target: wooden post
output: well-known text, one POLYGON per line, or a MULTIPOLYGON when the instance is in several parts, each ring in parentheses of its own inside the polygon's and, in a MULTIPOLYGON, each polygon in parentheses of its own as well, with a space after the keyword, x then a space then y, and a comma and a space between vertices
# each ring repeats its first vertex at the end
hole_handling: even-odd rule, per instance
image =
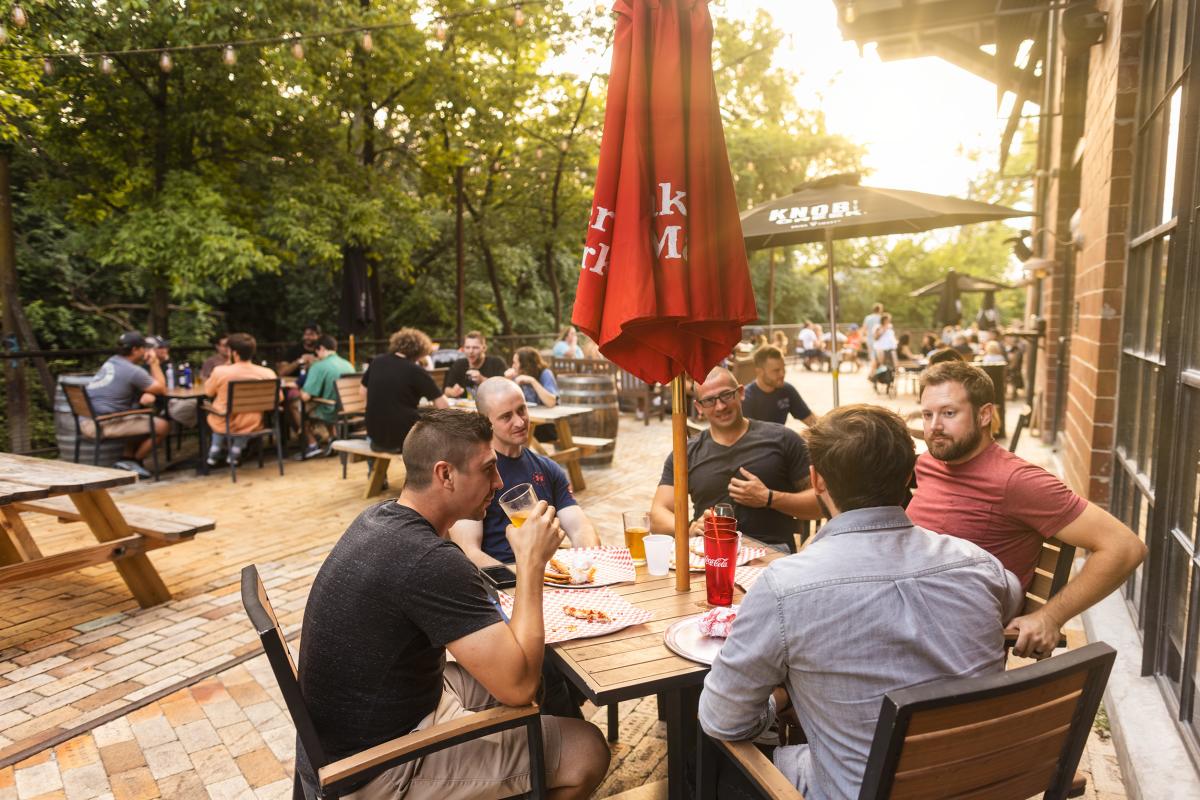
POLYGON ((465 265, 464 242, 464 209, 463 166, 456 167, 454 180, 455 186, 456 214, 455 221, 456 287, 456 335, 458 344, 463 343, 465 320, 465 265))
POLYGON ((683 375, 679 374, 671 382, 672 402, 672 422, 675 540, 676 590, 680 592, 690 592, 691 582, 689 566, 689 504, 687 450, 687 426, 686 395, 683 375))
POLYGON ((348 338, 349 356, 349 360, 352 365, 356 364, 355 334, 350 334, 348 338))
MULTIPOLYGON (((768 333, 769 336, 773 335, 775 299, 775 279, 776 271, 775 256, 776 248, 770 248, 768 253, 769 259, 768 288, 768 311, 767 315, 768 333)), ((785 359, 788 354, 784 353, 785 359)))
POLYGON ((830 350, 832 383, 833 408, 840 407, 839 386, 839 376, 840 368, 839 364, 840 350, 837 339, 836 292, 834 268, 833 228, 826 228, 825 247, 827 255, 828 279, 828 308, 830 327, 830 350))

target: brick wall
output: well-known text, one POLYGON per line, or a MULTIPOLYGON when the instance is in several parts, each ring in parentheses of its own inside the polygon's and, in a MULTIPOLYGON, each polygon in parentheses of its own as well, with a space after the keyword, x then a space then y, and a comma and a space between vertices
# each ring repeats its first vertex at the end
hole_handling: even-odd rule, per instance
POLYGON ((1085 246, 1077 253, 1074 288, 1077 318, 1061 321, 1071 328, 1071 346, 1062 456, 1067 481, 1075 490, 1102 505, 1108 504, 1111 472, 1129 212, 1132 195, 1136 103, 1141 42, 1142 3, 1104 0, 1097 5, 1110 14, 1107 41, 1091 49, 1086 103, 1085 144, 1080 180, 1081 230, 1085 246))

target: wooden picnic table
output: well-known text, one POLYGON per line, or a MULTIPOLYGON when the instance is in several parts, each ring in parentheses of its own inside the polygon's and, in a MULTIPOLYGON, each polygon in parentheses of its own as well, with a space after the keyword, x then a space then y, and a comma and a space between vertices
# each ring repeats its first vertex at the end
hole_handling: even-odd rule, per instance
POLYGON ((128 471, 0 453, 0 587, 64 573, 111 561, 142 608, 168 601, 172 596, 145 552, 190 540, 196 533, 215 528, 213 520, 134 506, 116 504, 107 489, 136 482, 136 476, 128 471), (65 521, 83 521, 100 544, 44 556, 21 518, 21 512, 49 514, 65 521))
MULTIPOLYGON (((557 643, 549 646, 549 656, 567 678, 595 705, 600 706, 656 694, 666 717, 668 746, 668 798, 682 800, 687 792, 686 755, 695 745, 698 701, 703 681, 710 667, 676 655, 664 645, 664 631, 679 619, 708 611, 704 572, 692 573, 690 592, 676 592, 674 575, 650 576, 644 565, 636 567, 636 582, 608 587, 635 606, 656 612, 653 620, 604 636, 557 643)), ((768 548, 768 555, 749 563, 762 566, 786 554, 768 548)), ((735 586, 735 602, 745 594, 735 586)))

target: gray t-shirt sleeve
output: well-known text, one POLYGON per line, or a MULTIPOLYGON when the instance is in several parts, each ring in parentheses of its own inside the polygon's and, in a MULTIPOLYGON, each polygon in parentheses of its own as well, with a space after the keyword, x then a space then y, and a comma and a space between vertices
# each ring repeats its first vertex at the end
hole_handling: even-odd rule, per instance
POLYGON ((127 372, 129 382, 131 386, 139 391, 143 392, 154 383, 154 378, 148 371, 134 365, 126 360, 122 359, 120 363, 124 365, 123 369, 127 372))
POLYGON ((810 460, 806 445, 802 437, 794 431, 787 429, 787 433, 784 437, 783 441, 789 480, 796 489, 806 485, 809 478, 809 470, 810 460))
POLYGON ((502 620, 499 612, 488 597, 481 573, 455 544, 447 542, 428 552, 406 575, 404 611, 416 626, 424 632, 434 646, 444 646, 502 620))

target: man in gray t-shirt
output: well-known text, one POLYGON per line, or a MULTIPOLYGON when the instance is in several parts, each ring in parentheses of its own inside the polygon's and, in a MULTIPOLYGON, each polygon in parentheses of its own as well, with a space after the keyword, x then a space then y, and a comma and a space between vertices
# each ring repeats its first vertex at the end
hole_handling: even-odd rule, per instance
MULTIPOLYGON (((106 361, 86 388, 94 412, 98 415, 118 413, 153 405, 156 396, 166 392, 166 382, 154 350, 147 347, 147 342, 140 332, 129 331, 122 334, 118 341, 119 353, 106 361), (147 369, 140 368, 141 363, 146 363, 147 369)), ((119 418, 102 423, 102 431, 105 438, 127 437, 125 459, 116 462, 114 466, 136 472, 143 477, 151 477, 140 463, 167 433, 169 426, 165 419, 155 417, 152 421, 154 434, 150 435, 151 425, 144 416, 138 415, 123 419, 119 418), (143 433, 145 438, 138 440, 137 435, 143 433)), ((79 424, 85 437, 96 438, 96 427, 92 420, 82 419, 79 424)))
MULTIPOLYGON (((711 428, 688 442, 688 488, 694 509, 691 536, 703 535, 702 514, 717 503, 732 503, 740 530, 747 535, 792 551, 798 518, 815 519, 821 516, 814 494, 807 486, 809 460, 805 443, 796 432, 778 424, 745 419, 741 409, 745 391, 727 369, 716 367, 696 390, 696 404, 711 428)), ((651 511, 651 529, 658 534, 674 532, 674 455, 667 457, 651 511)))

